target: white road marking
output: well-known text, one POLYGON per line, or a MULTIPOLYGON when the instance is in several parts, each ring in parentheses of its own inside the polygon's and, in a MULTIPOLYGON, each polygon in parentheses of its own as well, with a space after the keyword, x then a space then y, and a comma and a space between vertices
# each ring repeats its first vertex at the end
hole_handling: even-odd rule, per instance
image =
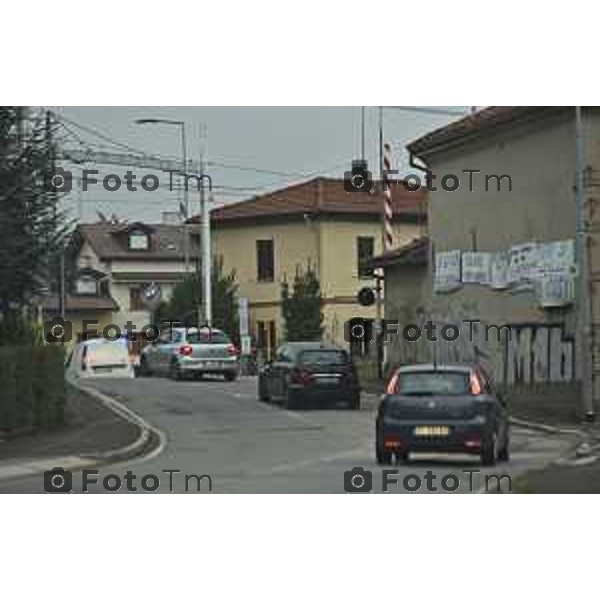
POLYGON ((34 460, 22 462, 18 462, 2 461, 10 463, 4 465, 0 462, 0 480, 5 479, 9 479, 24 476, 31 476, 41 474, 42 472, 51 470, 56 467, 61 467, 67 470, 76 470, 88 466, 97 464, 95 461, 74 456, 64 456, 40 460, 34 460))

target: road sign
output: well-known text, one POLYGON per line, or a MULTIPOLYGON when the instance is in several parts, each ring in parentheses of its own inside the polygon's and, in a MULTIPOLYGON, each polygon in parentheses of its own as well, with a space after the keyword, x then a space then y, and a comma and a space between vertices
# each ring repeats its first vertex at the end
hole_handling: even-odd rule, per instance
POLYGON ((151 282, 144 288, 141 295, 143 303, 151 310, 155 310, 159 305, 161 301, 162 297, 162 291, 160 286, 156 282, 151 282))
POLYGON ((242 336, 241 337, 241 354, 246 356, 251 354, 251 337, 248 335, 244 335, 242 336))
POLYGON ((374 304, 376 299, 375 296, 375 291, 370 287, 363 287, 358 293, 357 298, 360 305, 365 306, 370 306, 374 304))
POLYGON ((239 329, 240 337, 247 336, 249 332, 248 317, 248 298, 240 297, 238 300, 238 309, 239 329))

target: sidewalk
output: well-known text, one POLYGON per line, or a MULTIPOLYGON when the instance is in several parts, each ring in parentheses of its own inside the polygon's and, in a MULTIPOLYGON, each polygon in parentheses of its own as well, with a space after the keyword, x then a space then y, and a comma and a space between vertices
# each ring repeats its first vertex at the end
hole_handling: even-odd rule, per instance
POLYGON ((0 468, 17 463, 38 460, 45 460, 55 457, 70 456, 74 457, 93 456, 116 450, 134 442, 139 437, 139 427, 123 418, 86 394, 69 386, 66 413, 66 424, 56 428, 10 438, 0 438, 0 468))
POLYGON ((592 456, 579 461, 575 460, 568 464, 554 464, 540 470, 529 472, 513 480, 513 493, 547 494, 600 494, 600 457, 592 456))

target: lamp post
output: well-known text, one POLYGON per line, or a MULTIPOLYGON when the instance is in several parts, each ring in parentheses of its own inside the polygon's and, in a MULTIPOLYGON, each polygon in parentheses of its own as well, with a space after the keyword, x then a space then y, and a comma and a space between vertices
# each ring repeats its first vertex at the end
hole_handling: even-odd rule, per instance
MULTIPOLYGON (((186 144, 185 121, 155 118, 143 118, 135 120, 135 123, 140 125, 149 124, 161 124, 174 125, 180 128, 182 159, 182 166, 183 164, 182 174, 184 178, 187 170, 187 151, 186 144)), ((189 272, 190 254, 189 234, 187 223, 184 223, 184 259, 186 276, 189 272)), ((189 215, 188 187, 187 180, 185 180, 183 191, 183 202, 185 210, 185 214, 186 222, 189 215)))

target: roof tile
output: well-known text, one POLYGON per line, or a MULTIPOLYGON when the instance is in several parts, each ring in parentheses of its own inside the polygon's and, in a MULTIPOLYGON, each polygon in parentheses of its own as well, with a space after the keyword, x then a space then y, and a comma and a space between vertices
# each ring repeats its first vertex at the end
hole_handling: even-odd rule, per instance
MULTIPOLYGON (((216 223, 245 219, 304 214, 380 215, 382 211, 382 195, 378 190, 372 194, 345 192, 344 181, 340 179, 317 178, 244 201, 219 207, 211 211, 211 220, 216 223)), ((426 215, 425 201, 426 189, 415 192, 407 192, 402 185, 393 185, 392 189, 393 197, 393 208, 396 215, 426 215)), ((189 221, 197 223, 198 217, 194 217, 189 221)))

